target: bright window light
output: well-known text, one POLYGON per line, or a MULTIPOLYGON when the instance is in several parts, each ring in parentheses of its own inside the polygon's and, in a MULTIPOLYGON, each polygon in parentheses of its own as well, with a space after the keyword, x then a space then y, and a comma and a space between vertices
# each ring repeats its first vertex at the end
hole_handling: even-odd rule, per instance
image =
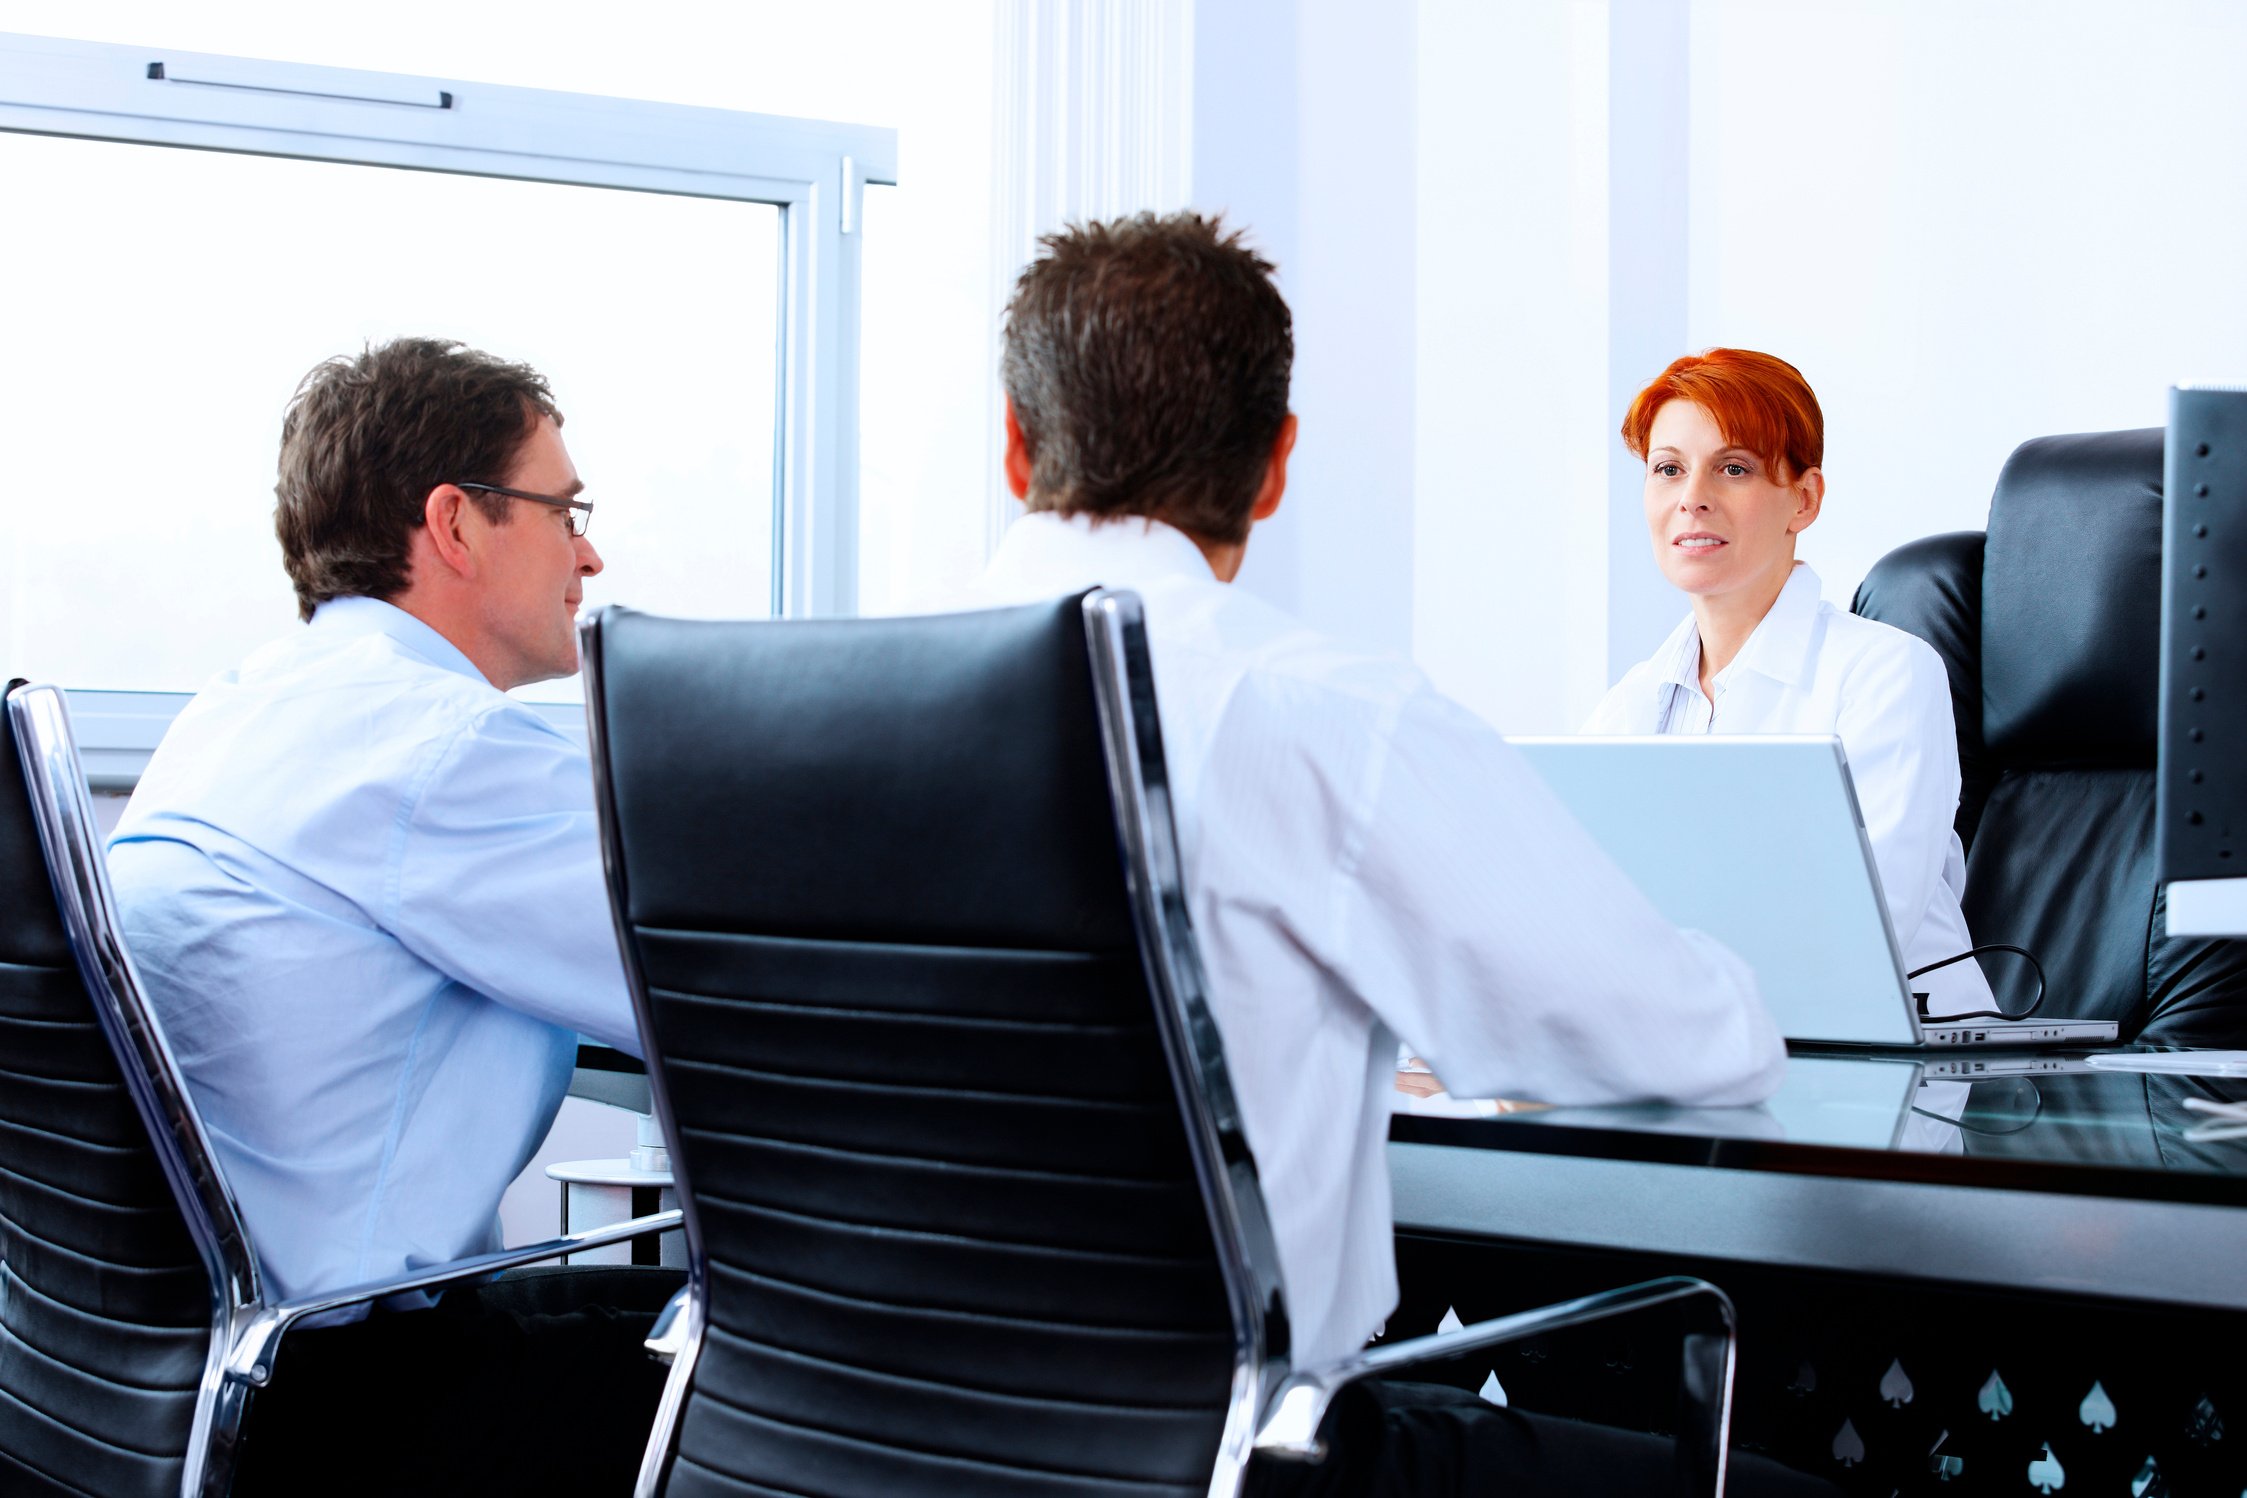
POLYGON ((402 333, 446 336, 537 367, 552 381, 572 455, 598 507, 591 536, 610 568, 586 587, 587 604, 619 600, 676 614, 743 617, 771 612, 778 214, 770 205, 0 133, 0 172, 22 221, 43 228, 15 238, 14 273, 43 295, 8 300, 0 406, 18 415, 10 445, 14 556, 8 606, 17 653, 47 676, 80 688, 189 691, 289 625, 296 613, 272 531, 274 468, 282 414, 296 380, 319 361, 402 333))

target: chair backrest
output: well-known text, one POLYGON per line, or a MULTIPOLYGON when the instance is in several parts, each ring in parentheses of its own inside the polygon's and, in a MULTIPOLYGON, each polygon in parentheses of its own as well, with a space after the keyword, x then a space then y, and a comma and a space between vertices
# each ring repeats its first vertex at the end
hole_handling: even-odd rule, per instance
POLYGON ((0 715, 0 1491, 178 1496, 215 1329, 213 1285, 74 955, 46 858, 27 771, 41 746, 18 742, 38 688, 10 696, 10 711, 0 715))
MULTIPOLYGON (((1920 634, 1942 654, 1950 670, 1964 783, 1958 826, 1969 847, 1965 915, 1976 942, 2012 942, 2035 952, 2051 981, 2046 1014, 2117 1020, 2126 1036, 2182 1043, 2247 1045, 2247 943, 2170 938, 2153 864, 2164 432, 2153 429, 2033 439, 2015 451, 1998 479, 1987 532, 1939 536, 1898 548, 1869 573, 1854 605, 1856 612, 1920 634)), ((1985 964, 2002 1003, 2018 1011, 2035 991, 2025 965, 1996 957, 1985 964)))
POLYGON ((612 896, 682 1198, 705 1327, 666 1488, 671 1494, 1206 1494, 1222 1449, 1236 1464, 1285 1352, 1285 1323, 1261 1203, 1191 956, 1136 598, 1097 594, 1028 608, 905 620, 697 624, 605 610, 584 626, 588 703, 612 896))

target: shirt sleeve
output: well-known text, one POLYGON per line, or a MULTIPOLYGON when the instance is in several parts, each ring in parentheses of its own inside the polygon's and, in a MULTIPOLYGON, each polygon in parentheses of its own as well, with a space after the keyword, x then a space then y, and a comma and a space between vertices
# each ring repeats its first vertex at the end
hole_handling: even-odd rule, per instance
POLYGON ((1854 665, 1842 691, 1838 728, 1899 948, 1910 951, 1923 923, 1950 847, 1961 784, 1948 678, 1940 659, 1923 641, 1906 636, 1899 649, 1869 652, 1854 665))
MULTIPOLYGON (((1571 817, 1518 752, 1468 711, 1424 688, 1404 698, 1382 721, 1312 740, 1309 753, 1259 756, 1252 776, 1224 751, 1214 756, 1204 802, 1246 816, 1277 843, 1264 860, 1270 882, 1259 892, 1293 936, 1462 1096, 1499 1096, 1567 1103, 1650 1100, 1711 1104, 1757 1103, 1778 1086, 1785 1050, 1745 964, 1716 941, 1668 923, 1571 817), (1317 749, 1346 737, 1356 748, 1317 749)), ((1236 719, 1248 704, 1235 700, 1223 733, 1254 732, 1236 719)))
POLYGON ((583 750, 533 715, 510 707, 480 715, 437 749, 402 811, 385 923, 402 944, 446 975, 508 1007, 639 1056, 642 1049, 620 959, 602 870, 589 764, 583 750))

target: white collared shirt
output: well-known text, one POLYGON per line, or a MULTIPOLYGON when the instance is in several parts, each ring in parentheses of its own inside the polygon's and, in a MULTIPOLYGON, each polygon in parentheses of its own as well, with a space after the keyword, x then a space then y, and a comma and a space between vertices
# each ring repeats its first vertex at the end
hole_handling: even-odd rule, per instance
MULTIPOLYGON (((1798 562, 1774 604, 1732 662, 1713 679, 1713 699, 1699 689, 1700 640, 1690 614, 1650 658, 1633 668, 1611 689, 1582 729, 1586 734, 1834 734, 1842 740, 1894 930, 1908 970, 1963 952, 1972 945, 1961 908, 1966 864, 1954 824, 1961 784, 1947 671, 1932 646, 1905 631, 1840 610, 1822 599, 1817 574, 1798 562)), ((1937 1015, 1995 1008, 1989 984, 1971 959, 1911 981, 1937 1015)))
POLYGON ((1408 661, 1340 645, 1216 577, 1189 537, 1156 521, 1088 522, 1040 512, 1016 521, 965 607, 1026 602, 1102 585, 1133 589, 1143 600, 1192 913, 1232 1074, 1273 1217, 1300 1362, 1346 1355, 1375 1332, 1396 1301, 1386 1144, 1399 1036, 1460 1095, 1578 1103, 1649 1099, 1714 1104, 1758 1102, 1778 1085, 1784 1050, 1745 965, 1714 941, 1663 921, 1493 729, 1433 689, 1408 661))
POLYGON ((109 846, 124 937, 241 1205, 275 1299, 328 1291, 499 1247, 498 1201, 552 1126, 571 1075, 580 1030, 638 1055, 640 1046, 602 878, 588 756, 577 743, 489 683, 461 651, 421 620, 385 602, 357 596, 322 603, 310 622, 212 682, 176 719, 141 779, 109 846))

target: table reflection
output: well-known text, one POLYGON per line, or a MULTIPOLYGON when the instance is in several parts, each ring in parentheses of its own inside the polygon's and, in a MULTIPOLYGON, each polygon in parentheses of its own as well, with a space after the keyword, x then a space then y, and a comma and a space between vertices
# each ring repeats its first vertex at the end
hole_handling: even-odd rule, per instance
MULTIPOLYGON (((1936 1157, 2237 1178, 2247 1193, 2247 1079, 2231 1061, 2238 1053, 2206 1053, 2208 1075, 2121 1069, 2132 1056, 2162 1056, 2167 1064, 2199 1065, 2190 1052, 2131 1046, 2118 1051, 1937 1057, 1805 1050, 1791 1056, 1784 1082, 1770 1101, 1753 1108, 1685 1108, 1654 1105, 1552 1107, 1528 1101, 1454 1098, 1424 1072, 1400 1072, 1392 1136, 1402 1141, 1465 1144, 1676 1158, 1676 1140, 1773 1145, 1936 1157), (1669 1141, 1669 1148, 1634 1147, 1632 1139, 1669 1141)), ((1724 1163, 1849 1171, 1847 1166, 1740 1157, 1737 1152, 1724 1163)))

